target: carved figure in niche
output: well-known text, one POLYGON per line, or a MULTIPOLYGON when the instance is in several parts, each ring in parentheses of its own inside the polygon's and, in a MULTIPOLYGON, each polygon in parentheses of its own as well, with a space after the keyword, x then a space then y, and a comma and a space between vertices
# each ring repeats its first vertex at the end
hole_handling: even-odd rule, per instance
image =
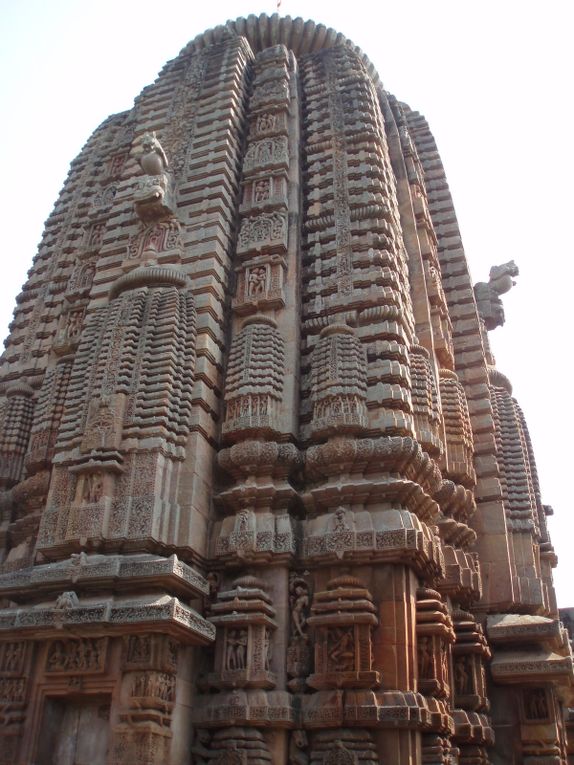
POLYGON ((103 236, 105 229, 105 223, 98 223, 93 225, 90 232, 89 239, 89 246, 95 249, 100 247, 103 241, 103 236))
POLYGON ((232 629, 227 631, 226 650, 226 656, 225 669, 232 671, 245 668, 245 653, 247 645, 247 637, 245 634, 245 641, 243 642, 242 634, 245 630, 236 630, 232 629))
POLYGON ((270 198, 270 181, 261 179, 255 182, 253 189, 253 195, 255 203, 266 201, 270 198))
POLYGON ((209 745, 211 738, 209 731, 202 729, 196 729, 194 742, 191 748, 192 760, 193 765, 208 765, 210 760, 211 754, 209 749, 209 745))
POLYGON ((290 601, 292 622, 292 630, 294 638, 298 636, 306 641, 308 640, 307 627, 307 619, 310 602, 308 585, 303 578, 294 578, 291 583, 290 601))
POLYGON ((122 170, 126 160, 126 154, 121 154, 113 156, 110 165, 110 176, 116 176, 120 174, 122 170))
POLYGON ((249 297, 255 297, 264 294, 266 289, 267 275, 267 269, 263 266, 260 266, 249 269, 247 278, 248 292, 249 297))
POLYGON ((147 175, 156 176, 160 175, 165 172, 168 166, 168 160, 155 132, 145 134, 142 143, 142 154, 139 159, 140 165, 142 169, 147 175))
POLYGON ((472 662, 469 656, 464 655, 459 657, 454 666, 454 677, 456 692, 459 695, 465 695, 473 693, 472 672, 472 662))
POLYGON ((257 152, 256 155, 257 159, 260 164, 266 164, 272 160, 272 153, 273 143, 268 140, 261 142, 257 148, 257 152))
POLYGON ((524 692, 524 706, 526 718, 530 720, 541 720, 549 718, 546 691, 542 688, 536 688, 524 692))
POLYGON ((292 732, 290 740, 288 765, 308 765, 309 761, 309 757, 305 750, 308 748, 308 740, 306 732, 303 730, 299 729, 292 732))
POLYGON ((256 129, 258 133, 264 133, 272 131, 275 127, 276 123, 276 115, 272 114, 261 114, 258 118, 257 122, 256 129))
POLYGON ((2 657, 2 661, 0 665, 0 671, 9 672, 17 671, 21 663, 25 647, 23 643, 10 642, 4 645, 4 651, 2 657))
POLYGON ((55 641, 52 645, 47 660, 47 670, 53 670, 63 668, 66 659, 64 645, 62 641, 55 641))
POLYGON ((103 495, 103 478, 101 474, 96 473, 87 475, 84 480, 83 497, 83 502, 90 504, 99 502, 103 495))
POLYGON ((146 636, 135 635, 131 635, 128 639, 127 661, 134 663, 146 662, 149 660, 151 651, 150 638, 146 636))
POLYGON ((419 678, 424 679, 432 678, 434 674, 434 661, 432 649, 431 638, 428 636, 422 636, 418 642, 418 662, 419 678))
POLYGON ((66 329, 68 337, 71 338, 75 337, 80 334, 82 325, 83 311, 75 311, 68 314, 67 325, 66 329))
POLYGON ((353 628, 338 628, 330 632, 331 646, 329 652, 329 657, 334 667, 335 671, 352 671, 354 667, 355 650, 353 628))
POLYGON ((236 669, 245 669, 246 665, 248 638, 247 630, 242 629, 236 631, 236 644, 235 648, 236 656, 236 669))
POLYGON ((92 671, 99 670, 103 655, 102 653, 103 641, 98 639, 86 639, 84 640, 56 640, 50 646, 47 657, 46 668, 48 672, 59 672, 92 671))
POLYGON ((55 609, 58 610, 63 610, 79 606, 79 600, 77 594, 73 591, 67 591, 60 594, 56 600, 55 609))

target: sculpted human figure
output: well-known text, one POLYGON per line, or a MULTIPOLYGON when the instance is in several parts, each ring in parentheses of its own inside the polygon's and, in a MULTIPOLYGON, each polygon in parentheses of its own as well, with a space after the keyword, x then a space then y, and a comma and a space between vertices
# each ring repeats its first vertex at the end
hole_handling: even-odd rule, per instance
POLYGON ((354 665, 355 650, 354 645, 354 639, 352 629, 339 629, 335 631, 335 644, 330 653, 330 657, 335 667, 336 671, 345 671, 352 670, 354 665))
POLYGON ((237 630, 236 647, 236 669, 246 669, 246 664, 248 639, 247 630, 237 630))
POLYGON ((101 474, 92 474, 87 476, 84 487, 83 500, 88 503, 96 503, 101 499, 103 492, 103 480, 101 474))
POLYGON ((433 660, 429 636, 423 636, 419 641, 418 661, 419 675, 420 678, 428 678, 432 676, 432 668, 433 660))
POLYGON ((306 583, 302 580, 295 580, 292 585, 291 606, 291 614, 293 623, 294 633, 305 640, 309 640, 306 631, 307 613, 309 606, 309 595, 306 583))
POLYGON ((269 198, 269 181, 263 180, 258 180, 254 185, 254 199, 255 203, 264 201, 269 198))
POLYGON ((260 266, 250 269, 248 277, 248 293, 250 297, 252 297, 263 294, 265 291, 265 287, 267 275, 265 267, 260 266))

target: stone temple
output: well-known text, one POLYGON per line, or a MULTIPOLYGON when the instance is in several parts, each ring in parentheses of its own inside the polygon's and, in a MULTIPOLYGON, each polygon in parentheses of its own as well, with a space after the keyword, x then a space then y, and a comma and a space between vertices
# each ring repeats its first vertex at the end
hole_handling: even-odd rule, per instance
POLYGON ((508 379, 495 366, 487 334, 504 322, 501 299, 518 272, 513 262, 492 268, 489 282, 472 283, 440 157, 425 118, 384 90, 369 60, 348 39, 322 25, 276 16, 240 19, 197 36, 136 100, 132 110, 106 119, 74 161, 17 304, 0 369, 0 757, 2 765, 484 765, 568 763, 573 667, 570 643, 558 615, 551 571, 555 564, 528 429, 508 379))

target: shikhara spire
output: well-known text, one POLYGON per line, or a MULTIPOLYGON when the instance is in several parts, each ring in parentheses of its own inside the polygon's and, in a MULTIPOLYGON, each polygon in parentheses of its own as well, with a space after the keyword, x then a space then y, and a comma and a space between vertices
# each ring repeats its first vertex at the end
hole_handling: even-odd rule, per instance
POLYGON ((495 368, 486 333, 504 322, 501 299, 518 272, 513 262, 492 269, 490 279, 473 289, 442 164, 425 119, 385 91, 367 58, 343 36, 318 24, 276 16, 239 19, 195 38, 136 100, 132 110, 106 119, 74 162, 17 305, 0 372, 0 764, 177 765, 396 765, 566 764, 572 661, 568 637, 558 618, 551 573, 554 563, 527 425, 506 377, 495 368))

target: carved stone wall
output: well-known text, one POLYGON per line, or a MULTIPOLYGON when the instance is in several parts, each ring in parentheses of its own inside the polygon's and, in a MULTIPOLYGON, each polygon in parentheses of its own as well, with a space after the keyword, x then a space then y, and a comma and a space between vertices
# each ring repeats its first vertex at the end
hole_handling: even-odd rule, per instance
POLYGON ((425 119, 385 91, 370 62, 349 40, 319 24, 265 15, 229 22, 192 40, 125 113, 106 119, 74 162, 20 296, 0 366, 0 763, 48 765, 73 743, 80 759, 89 739, 95 765, 360 765, 364 764, 495 765, 511 762, 567 764, 574 675, 569 642, 559 622, 552 582, 553 554, 527 425, 506 378, 497 370, 487 337, 504 319, 501 299, 519 272, 513 261, 493 268, 488 281, 472 285, 439 155, 425 119))

